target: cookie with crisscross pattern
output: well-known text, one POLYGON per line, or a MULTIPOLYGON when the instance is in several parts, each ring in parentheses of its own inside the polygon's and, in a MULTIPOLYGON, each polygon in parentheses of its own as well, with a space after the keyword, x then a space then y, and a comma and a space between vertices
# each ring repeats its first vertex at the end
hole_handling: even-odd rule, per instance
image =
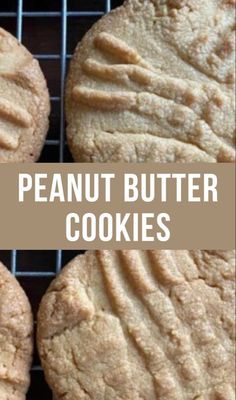
POLYGON ((38 346, 46 377, 58 400, 230 400, 234 400, 235 386, 234 356, 235 331, 235 251, 161 251, 105 251, 89 252, 74 259, 51 285, 40 306, 38 322, 38 346))
POLYGON ((165 162, 192 162, 196 161, 219 162, 232 162, 235 157, 234 144, 235 136, 234 71, 235 53, 234 26, 234 1, 218 0, 201 1, 189 0, 178 1, 172 0, 147 0, 129 0, 121 7, 108 14, 92 27, 77 48, 70 66, 66 89, 67 131, 68 141, 75 161, 98 162, 117 161, 140 162, 152 161, 165 162))

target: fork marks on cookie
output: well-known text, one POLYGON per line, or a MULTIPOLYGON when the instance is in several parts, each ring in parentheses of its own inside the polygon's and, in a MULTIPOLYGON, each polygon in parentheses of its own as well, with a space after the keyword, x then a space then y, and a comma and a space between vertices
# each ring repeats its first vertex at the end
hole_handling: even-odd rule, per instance
MULTIPOLYGON (((116 55, 117 63, 112 64, 98 61, 92 58, 86 59, 82 65, 83 71, 92 79, 99 79, 107 83, 111 83, 114 87, 95 89, 94 85, 87 87, 80 84, 73 87, 72 96, 75 101, 102 112, 125 112, 123 121, 127 128, 127 132, 134 131, 134 118, 125 111, 135 114, 145 126, 148 120, 156 137, 174 139, 180 142, 193 145, 207 154, 214 157, 218 162, 234 161, 235 155, 233 141, 235 125, 233 99, 221 91, 219 87, 212 83, 197 83, 193 81, 175 78, 165 74, 161 71, 155 69, 139 55, 137 51, 126 44, 123 40, 119 39, 108 33, 102 32, 96 36, 94 43, 101 51, 116 55), (221 126, 224 125, 224 133, 221 126)), ((119 132, 119 126, 114 127, 114 131, 119 132)), ((111 131, 110 125, 105 131, 111 131)))
POLYGON ((211 395, 214 400, 225 400, 232 399, 232 386, 228 383, 217 386, 216 376, 230 368, 232 361, 230 354, 218 335, 218 328, 212 322, 208 314, 207 303, 200 297, 201 289, 205 290, 206 299, 211 293, 196 277, 190 283, 186 281, 182 267, 178 263, 174 252, 170 251, 163 252, 159 251, 122 251, 118 252, 100 251, 98 256, 108 295, 114 310, 118 315, 127 334, 131 336, 149 372, 153 378, 156 394, 160 400, 173 399, 189 400, 188 391, 194 390, 195 385, 202 388, 202 394, 195 398, 204 399, 211 395))
POLYGON ((96 47, 105 52, 107 52, 115 56, 125 63, 136 64, 148 69, 153 69, 153 67, 143 59, 137 51, 128 45, 122 40, 117 38, 109 33, 103 32, 95 37, 94 43, 96 47))
POLYGON ((31 116, 26 110, 19 106, 5 99, 0 99, 0 115, 4 118, 13 123, 17 125, 25 128, 29 128, 30 127, 32 122, 32 118, 31 116))
POLYGON ((136 104, 136 94, 132 92, 115 92, 113 93, 105 91, 88 89, 88 88, 77 86, 73 88, 73 95, 74 99, 79 101, 84 104, 91 107, 96 107, 101 108, 105 110, 109 110, 124 109, 130 108, 136 104))
POLYGON ((19 136, 7 133, 4 131, 0 130, 0 148, 3 148, 7 150, 15 150, 18 148, 19 144, 19 136))
POLYGON ((2 122, 3 127, 0 128, 0 148, 7 150, 15 151, 18 147, 21 134, 20 134, 19 130, 31 128, 30 127, 32 124, 32 118, 30 114, 23 108, 8 100, 0 98, 0 115, 2 122))

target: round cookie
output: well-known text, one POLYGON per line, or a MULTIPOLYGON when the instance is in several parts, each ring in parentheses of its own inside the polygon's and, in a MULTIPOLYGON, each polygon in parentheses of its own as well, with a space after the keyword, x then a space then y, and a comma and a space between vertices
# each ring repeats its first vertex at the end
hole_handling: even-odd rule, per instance
POLYGON ((38 331, 37 338, 39 351, 46 378, 58 400, 234 400, 234 336, 235 306, 235 251, 170 251, 96 251, 88 252, 73 259, 51 285, 42 301, 38 316, 38 331))
POLYGON ((37 161, 40 155, 48 128, 48 118, 50 110, 49 95, 45 79, 39 65, 38 61, 34 59, 27 49, 18 42, 11 34, 0 28, 0 162, 30 162, 37 161))
POLYGON ((145 162, 149 161, 160 162, 231 162, 235 159, 234 144, 235 133, 234 74, 235 51, 234 32, 235 27, 234 14, 235 0, 127 0, 123 6, 111 12, 94 25, 77 47, 70 66, 66 89, 67 136, 70 148, 75 161, 90 162, 145 162))
POLYGON ((29 373, 31 364, 33 345, 32 330, 33 332, 33 322, 30 305, 24 292, 17 281, 4 266, 0 262, 0 400, 25 400, 26 393, 28 389, 30 378, 29 373))

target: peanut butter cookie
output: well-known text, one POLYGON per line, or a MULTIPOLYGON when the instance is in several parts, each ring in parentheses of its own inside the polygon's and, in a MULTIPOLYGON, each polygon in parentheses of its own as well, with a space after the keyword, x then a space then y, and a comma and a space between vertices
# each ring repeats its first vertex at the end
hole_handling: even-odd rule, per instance
POLYGON ((22 289, 16 280, 4 266, 0 262, 0 400, 25 400, 30 378, 29 373, 31 364, 33 341, 32 335, 33 327, 33 323, 30 305, 26 296, 22 289))
POLYGON ((50 109, 48 89, 43 75, 38 62, 32 56, 11 34, 0 28, 0 162, 29 162, 36 161, 40 155, 48 128, 48 118, 50 109))
POLYGON ((160 162, 193 162, 197 161, 218 162, 232 162, 235 158, 234 146, 235 130, 234 78, 235 44, 234 31, 235 27, 234 0, 177 0, 127 0, 123 6, 111 12, 94 25, 77 47, 71 64, 67 81, 66 96, 67 131, 68 141, 75 161, 96 162, 118 161, 137 162, 155 161, 160 162))
POLYGON ((74 259, 51 285, 41 304, 38 319, 38 345, 42 363, 48 381, 58 400, 212 400, 234 400, 234 378, 235 272, 235 253, 230 251, 105 251, 89 252, 74 259))

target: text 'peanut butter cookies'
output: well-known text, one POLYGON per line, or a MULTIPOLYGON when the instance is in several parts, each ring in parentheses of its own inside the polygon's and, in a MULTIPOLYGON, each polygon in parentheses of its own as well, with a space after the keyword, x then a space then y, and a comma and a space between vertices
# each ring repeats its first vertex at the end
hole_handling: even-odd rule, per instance
POLYGON ((160 162, 192 162, 196 161, 219 162, 232 162, 235 156, 234 149, 235 122, 234 115, 234 65, 235 55, 234 32, 235 27, 234 14, 234 0, 163 0, 128 0, 124 5, 102 18, 86 35, 75 51, 68 76, 66 94, 67 134, 70 147, 75 161, 96 162, 118 161, 137 162, 155 161, 160 162))
POLYGON ((25 400, 25 396, 29 385, 29 373, 31 364, 33 341, 32 337, 33 323, 30 306, 27 297, 16 280, 4 266, 0 262, 0 400, 25 400))
POLYGON ((228 251, 164 251, 105 251, 89 252, 74 259, 51 285, 41 304, 38 319, 38 345, 42 363, 48 381, 53 390, 57 400, 225 400, 234 400, 234 368, 235 272, 235 253, 228 251))
POLYGON ((48 89, 38 61, 34 59, 27 49, 20 44, 11 34, 0 28, 0 162, 29 162, 36 161, 40 155, 48 128, 48 117, 50 109, 48 89))

